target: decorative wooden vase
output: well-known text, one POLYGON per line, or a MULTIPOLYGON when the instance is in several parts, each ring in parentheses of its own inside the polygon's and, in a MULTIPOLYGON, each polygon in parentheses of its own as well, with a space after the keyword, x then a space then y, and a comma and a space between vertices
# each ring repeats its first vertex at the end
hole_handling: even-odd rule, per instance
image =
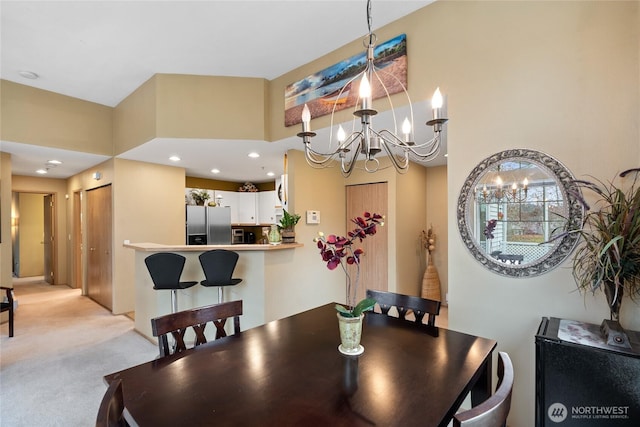
POLYGON ((295 233, 294 228, 284 228, 281 233, 282 239, 282 243, 295 243, 295 233))
POLYGON ((441 301, 441 297, 440 282, 437 270, 433 264, 429 256, 428 264, 423 276, 422 286, 421 297, 424 298, 437 301, 441 301))
POLYGON ((338 350, 345 355, 358 355, 364 353, 364 348, 360 343, 362 331, 362 324, 364 316, 364 312, 358 317, 345 317, 338 313, 337 314, 341 341, 341 345, 339 345, 338 350))

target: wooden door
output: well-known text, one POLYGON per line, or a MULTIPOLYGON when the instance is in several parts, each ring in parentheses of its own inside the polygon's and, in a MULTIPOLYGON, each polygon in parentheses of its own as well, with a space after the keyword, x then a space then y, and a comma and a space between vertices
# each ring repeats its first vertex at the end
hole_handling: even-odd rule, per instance
POLYGON ((87 229, 87 295, 110 310, 112 309, 112 193, 111 185, 87 191, 87 216, 86 221, 87 229))
POLYGON ((54 195, 50 194, 46 194, 43 199, 44 201, 44 233, 43 237, 44 257, 44 281, 52 285, 56 283, 55 276, 55 249, 55 242, 54 223, 55 219, 54 200, 54 195))
MULTIPOLYGON (((360 282, 357 293, 356 302, 364 298, 366 293, 366 289, 388 290, 388 233, 387 226, 379 227, 375 236, 369 236, 361 242, 356 240, 356 248, 360 247, 365 251, 361 259, 360 272, 360 282)), ((357 226, 350 221, 353 217, 361 216, 366 211, 386 215, 388 210, 388 183, 380 183, 346 186, 347 232, 353 229, 357 226)), ((355 270, 350 276, 355 278, 355 270)))
POLYGON ((72 287, 83 289, 83 271, 82 267, 83 245, 83 227, 84 225, 82 219, 82 196, 80 191, 74 192, 73 199, 73 246, 72 250, 73 266, 73 274, 72 287))

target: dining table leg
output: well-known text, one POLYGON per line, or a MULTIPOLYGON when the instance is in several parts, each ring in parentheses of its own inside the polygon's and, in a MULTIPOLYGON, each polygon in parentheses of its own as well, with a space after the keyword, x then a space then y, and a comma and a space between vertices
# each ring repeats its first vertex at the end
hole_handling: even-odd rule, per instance
POLYGON ((474 407, 486 400, 491 396, 492 388, 492 358, 490 354, 484 362, 480 370, 480 374, 478 379, 471 390, 471 402, 473 407, 474 407))

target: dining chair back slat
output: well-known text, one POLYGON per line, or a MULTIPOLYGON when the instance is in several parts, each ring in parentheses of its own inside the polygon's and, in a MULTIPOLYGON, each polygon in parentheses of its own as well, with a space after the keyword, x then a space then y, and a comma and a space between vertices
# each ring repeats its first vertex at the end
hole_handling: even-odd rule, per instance
POLYGON ((506 426, 506 422, 511 406, 511 398, 514 380, 514 369, 510 358, 506 352, 500 352, 498 360, 498 384, 495 393, 482 403, 468 410, 455 414, 453 421, 453 427, 501 427, 506 426))
POLYGON ((377 290, 367 290, 367 298, 375 299, 382 313, 388 315, 392 307, 396 308, 399 318, 406 320, 407 314, 413 312, 415 318, 415 322, 421 324, 425 316, 427 316, 427 324, 431 326, 435 326, 435 318, 440 313, 441 302, 433 300, 407 295, 377 290))
POLYGON ((215 340, 227 336, 224 327, 228 318, 233 318, 234 334, 240 333, 240 321, 239 316, 243 314, 243 307, 242 300, 239 300, 181 311, 151 319, 152 331, 154 336, 158 338, 159 351, 161 357, 186 350, 187 346, 184 339, 187 330, 191 327, 195 334, 194 347, 207 342, 205 335, 205 329, 208 323, 212 322, 216 328, 215 340), (170 333, 176 342, 174 348, 170 349, 168 337, 170 333))

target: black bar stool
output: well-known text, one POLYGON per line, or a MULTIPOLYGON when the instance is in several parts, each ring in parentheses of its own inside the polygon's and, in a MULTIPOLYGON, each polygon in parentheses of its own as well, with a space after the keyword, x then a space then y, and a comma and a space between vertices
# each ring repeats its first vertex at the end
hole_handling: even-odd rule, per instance
POLYGON ((200 282, 201 285, 208 287, 218 287, 218 303, 224 302, 224 287, 237 285, 243 279, 236 278, 232 278, 233 273, 239 257, 238 253, 232 251, 221 249, 216 249, 201 253, 199 257, 200 262, 206 279, 200 282))
POLYGON ((172 313, 178 312, 177 295, 177 290, 190 288, 198 283, 197 281, 189 281, 181 282, 180 279, 185 263, 185 257, 174 253, 163 252, 153 254, 145 258, 145 262, 154 284, 154 289, 159 290, 171 290, 171 297, 172 313))

